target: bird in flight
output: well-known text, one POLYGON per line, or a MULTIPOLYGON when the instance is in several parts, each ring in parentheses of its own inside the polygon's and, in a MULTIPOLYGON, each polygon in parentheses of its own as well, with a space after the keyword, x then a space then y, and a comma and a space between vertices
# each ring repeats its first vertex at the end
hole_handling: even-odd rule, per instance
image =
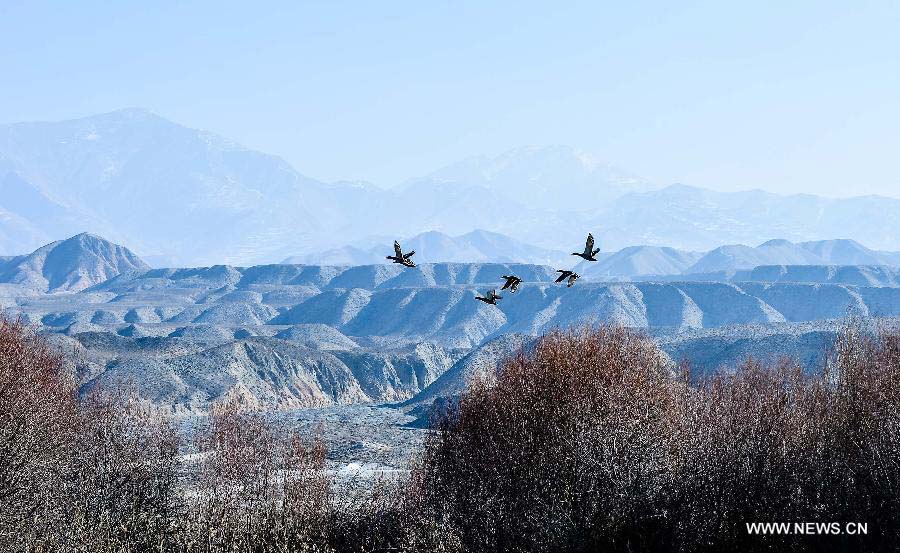
POLYGON ((561 273, 555 282, 560 283, 567 279, 567 287, 571 287, 579 277, 577 273, 567 270, 557 270, 557 272, 561 273))
POLYGON ((476 299, 488 304, 497 305, 498 300, 502 299, 502 296, 496 294, 495 290, 490 290, 484 297, 476 295, 476 299))
POLYGON ((394 245, 395 256, 386 256, 386 259, 392 260, 393 263, 401 264, 407 267, 414 267, 416 266, 411 258, 415 253, 415 251, 411 251, 405 254, 403 254, 401 247, 398 241, 395 240, 394 245))
POLYGON ((594 249, 594 244, 595 242, 593 236, 589 233, 587 237, 584 251, 582 253, 574 252, 572 254, 583 258, 588 261, 597 261, 595 256, 601 250, 598 248, 594 249))
POLYGON ((502 278, 505 279, 505 282, 501 289, 502 290, 509 288, 511 293, 515 293, 517 291, 519 284, 523 281, 519 277, 512 275, 503 275, 502 278))

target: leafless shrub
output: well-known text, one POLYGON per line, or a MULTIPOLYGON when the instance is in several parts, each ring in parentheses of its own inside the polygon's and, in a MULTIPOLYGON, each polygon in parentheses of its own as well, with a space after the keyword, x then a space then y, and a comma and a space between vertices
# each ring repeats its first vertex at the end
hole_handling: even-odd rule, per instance
POLYGON ((59 371, 60 358, 45 343, 20 323, 0 318, 0 548, 9 549, 24 541, 35 540, 55 524, 55 514, 51 507, 59 502, 58 483, 63 479, 74 438, 74 428, 77 410, 77 398, 73 382, 59 371))
POLYGON ((655 348, 645 337, 626 330, 605 327, 549 334, 533 349, 505 362, 493 387, 477 383, 467 391, 427 444, 421 479, 422 494, 431 517, 455 527, 468 551, 709 550, 841 550, 847 547, 892 550, 900 537, 900 412, 900 334, 884 332, 873 335, 851 324, 838 340, 829 364, 822 374, 809 376, 788 359, 769 367, 750 359, 732 373, 719 374, 693 385, 686 366, 674 379, 660 362, 655 348), (861 538, 845 536, 765 537, 747 535, 746 522, 861 521, 877 529, 877 535, 861 538))
POLYGON ((199 436, 198 448, 205 456, 200 467, 195 496, 190 500, 188 521, 183 532, 184 550, 247 551, 263 551, 280 549, 292 551, 313 551, 326 540, 324 527, 329 511, 329 482, 324 470, 325 456, 324 444, 319 439, 307 444, 297 433, 278 433, 259 413, 243 408, 234 397, 216 407, 209 419, 209 428, 199 436))
POLYGON ((0 506, 0 549, 14 551, 224 551, 745 551, 896 550, 900 528, 900 334, 849 324, 836 342, 821 374, 806 375, 789 359, 767 366, 751 358, 731 372, 693 379, 686 365, 673 374, 651 339, 626 329, 603 327, 549 333, 532 348, 507 359, 494 380, 475 382, 437 424, 409 480, 379 480, 364 493, 334 495, 326 468, 324 443, 289 431, 233 399, 216 407, 197 438, 193 462, 179 462, 180 440, 172 425, 122 391, 96 391, 80 400, 52 350, 20 324, 0 320, 0 506), (745 523, 821 521, 867 522, 870 536, 750 536, 745 523))
MULTIPOLYGON (((504 363, 492 387, 476 382, 461 399, 458 406, 427 445, 423 479, 430 506, 447 511, 451 524, 461 530, 467 550, 553 550, 582 543, 589 547, 590 536, 623 536, 628 529, 652 536, 663 510, 653 508, 665 487, 669 417, 675 401, 670 376, 657 349, 646 337, 621 329, 601 328, 567 333, 555 332, 543 338, 530 353, 521 353, 504 363)), ((614 538, 607 545, 622 545, 614 538)))
POLYGON ((19 323, 0 319, 0 494, 0 544, 3 550, 68 551, 122 551, 144 546, 165 547, 173 505, 178 441, 174 431, 163 421, 121 393, 96 392, 79 403, 74 382, 62 370, 61 358, 38 336, 19 323))
POLYGON ((75 446, 70 459, 72 467, 64 485, 67 499, 68 523, 61 541, 77 548, 97 551, 164 550, 171 547, 174 533, 173 523, 180 511, 178 488, 178 454, 180 439, 174 428, 164 419, 123 391, 106 392, 95 390, 82 401, 75 446))

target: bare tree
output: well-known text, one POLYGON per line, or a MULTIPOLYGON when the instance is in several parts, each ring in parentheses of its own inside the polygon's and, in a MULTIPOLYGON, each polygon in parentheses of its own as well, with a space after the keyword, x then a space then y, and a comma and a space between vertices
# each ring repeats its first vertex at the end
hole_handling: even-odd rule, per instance
POLYGON ((7 548, 39 538, 57 523, 54 507, 60 500, 60 485, 67 471, 69 457, 73 447, 78 405, 74 382, 60 371, 60 357, 41 339, 19 322, 0 318, 0 546, 7 548))

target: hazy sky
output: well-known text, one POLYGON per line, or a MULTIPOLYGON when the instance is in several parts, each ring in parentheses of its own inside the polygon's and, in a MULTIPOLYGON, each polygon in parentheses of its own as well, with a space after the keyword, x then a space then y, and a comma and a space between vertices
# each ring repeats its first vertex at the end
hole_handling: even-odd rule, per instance
POLYGON ((681 182, 726 190, 749 188, 837 195, 872 193, 900 196, 900 2, 658 2, 346 2, 283 3, 155 2, 59 2, 0 0, 0 122, 65 119, 139 105, 189 126, 213 130, 251 147, 283 156, 301 172, 320 179, 365 179, 387 186, 473 154, 496 154, 518 145, 569 144, 659 183, 681 182))

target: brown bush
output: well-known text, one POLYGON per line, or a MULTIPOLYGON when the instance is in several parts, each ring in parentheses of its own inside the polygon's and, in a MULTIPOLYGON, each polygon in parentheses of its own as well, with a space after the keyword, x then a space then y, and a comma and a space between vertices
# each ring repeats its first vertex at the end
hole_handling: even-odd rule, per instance
POLYGON ((82 401, 75 445, 70 458, 71 469, 64 484, 68 521, 61 542, 74 548, 100 551, 166 550, 172 546, 176 529, 173 523, 181 512, 178 476, 178 456, 180 438, 171 424, 123 391, 106 392, 95 390, 82 401))
POLYGON ((618 536, 655 534, 662 511, 654 508, 664 490, 670 420, 676 397, 664 360, 652 342, 642 336, 622 329, 602 328, 571 333, 554 332, 540 340, 529 353, 521 352, 503 365, 493 386, 478 382, 467 391, 426 448, 424 485, 430 504, 439 509, 447 506, 451 524, 461 530, 467 550, 554 550, 599 541, 611 546, 621 545, 618 536))
POLYGON ((675 375, 652 341, 638 333, 608 326, 551 333, 503 364, 495 380, 475 382, 431 432, 421 459, 409 482, 380 481, 366 493, 334 496, 325 467, 325 447, 320 439, 307 440, 233 400, 217 407, 199 433, 192 462, 179 461, 180 439, 171 424, 123 392, 94 392, 81 401, 51 348, 21 325, 0 320, 0 494, 0 549, 7 551, 595 551, 894 551, 900 536, 900 332, 867 332, 851 323, 836 342, 821 373, 808 376, 788 359, 768 367, 751 358, 731 372, 693 379, 688 366, 675 375), (807 522, 866 522, 870 536, 749 536, 747 522, 807 522))
POLYGON ((0 506, 0 549, 7 551, 116 551, 165 546, 174 499, 178 439, 169 425, 122 394, 95 393, 80 403, 73 380, 63 372, 60 356, 41 338, 19 323, 0 319, 0 506))
POLYGON ((48 507, 58 503, 58 484, 64 477, 75 434, 77 399, 73 382, 59 371, 60 358, 46 343, 19 323, 0 318, 0 546, 4 549, 41 535, 55 523, 55 513, 48 507))
POLYGON ((648 338, 626 330, 606 327, 552 333, 503 365, 493 386, 477 383, 465 393, 428 442, 421 472, 422 492, 431 516, 455 527, 468 551, 719 550, 893 550, 900 536, 900 411, 900 334, 868 333, 851 324, 839 339, 822 374, 807 376, 788 359, 768 368, 751 359, 731 373, 721 373, 692 386, 689 372, 673 378, 648 338), (873 532, 865 538, 846 536, 761 537, 747 535, 746 522, 868 522, 873 532))
POLYGON ((327 542, 325 526, 329 512, 329 483, 324 468, 326 451, 320 439, 308 443, 294 432, 280 432, 259 413, 242 408, 234 397, 214 409, 209 418, 209 426, 198 438, 198 450, 203 452, 194 497, 190 500, 182 545, 185 550, 248 551, 265 551, 279 549, 294 551, 313 551, 316 545, 327 542))

